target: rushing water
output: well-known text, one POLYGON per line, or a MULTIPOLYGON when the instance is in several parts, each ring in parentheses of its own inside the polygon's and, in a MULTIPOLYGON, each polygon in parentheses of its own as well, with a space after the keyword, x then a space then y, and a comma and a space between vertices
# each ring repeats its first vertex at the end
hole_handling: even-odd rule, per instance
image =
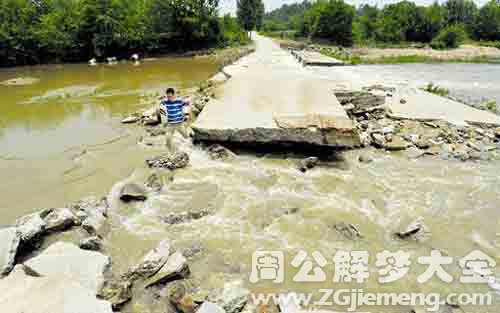
MULTIPOLYGON (((170 238, 176 248, 202 247, 202 252, 190 259, 192 285, 209 288, 220 287, 225 282, 237 279, 247 281, 251 270, 251 253, 257 249, 286 251, 287 268, 284 285, 268 283, 246 286, 254 290, 310 292, 319 288, 363 288, 367 291, 443 293, 458 292, 491 292, 496 306, 481 309, 473 308, 473 312, 498 312, 499 308, 495 293, 485 285, 464 285, 457 282, 462 272, 456 261, 477 248, 500 262, 500 243, 497 230, 500 222, 500 162, 465 163, 427 159, 410 161, 400 155, 375 152, 376 161, 370 164, 357 163, 358 150, 344 153, 345 162, 315 169, 305 174, 296 169, 297 156, 289 154, 242 154, 232 161, 212 161, 201 148, 177 138, 177 143, 191 154, 191 165, 172 174, 172 180, 158 193, 151 193, 146 202, 124 205, 116 201, 116 190, 125 182, 144 182, 153 171, 145 167, 143 158, 163 152, 161 147, 143 148, 135 143, 142 132, 135 127, 119 125, 118 121, 125 115, 140 108, 138 100, 141 94, 158 92, 167 85, 189 88, 213 73, 215 65, 206 61, 163 60, 147 62, 137 68, 129 65, 94 68, 83 66, 46 67, 34 69, 17 69, 0 72, 0 80, 18 76, 40 77, 40 84, 22 87, 0 87, 5 100, 1 102, 0 165, 2 176, 0 208, 1 223, 10 223, 18 216, 44 206, 59 206, 91 194, 101 195, 110 192, 112 230, 105 240, 106 252, 112 256, 114 270, 120 273, 165 237, 170 238), (339 250, 364 250, 370 253, 370 276, 365 284, 333 284, 332 257, 339 250), (399 281, 386 285, 377 283, 376 253, 386 249, 411 251, 412 261, 410 273, 399 281), (298 271, 289 265, 292 257, 301 249, 310 253, 317 249, 328 259, 326 283, 293 283, 292 278, 298 271), (455 258, 455 263, 445 268, 456 279, 448 285, 435 278, 421 285, 416 279, 426 268, 416 262, 417 257, 428 255, 433 248, 455 258), (177 225, 166 225, 160 218, 170 213, 181 212, 205 208, 212 214, 201 219, 177 225), (425 224, 425 236, 420 242, 395 240, 392 233, 415 221, 425 224), (353 223, 361 231, 362 239, 350 241, 339 236, 334 227, 339 222, 353 223)), ((473 89, 466 79, 477 83, 486 97, 499 97, 499 87, 493 84, 494 77, 500 78, 500 67, 483 65, 403 65, 356 67, 348 74, 346 68, 311 70, 311 75, 321 75, 339 79, 347 75, 358 75, 365 81, 389 77, 401 83, 403 77, 415 84, 431 81, 465 93, 473 89)), ((137 291, 134 303, 123 310, 130 313, 138 302, 145 302, 152 312, 164 312, 163 303, 137 291)), ((388 307, 378 310, 385 312, 409 312, 409 308, 388 307)), ((73 239, 80 234, 68 233, 50 240, 73 239)))

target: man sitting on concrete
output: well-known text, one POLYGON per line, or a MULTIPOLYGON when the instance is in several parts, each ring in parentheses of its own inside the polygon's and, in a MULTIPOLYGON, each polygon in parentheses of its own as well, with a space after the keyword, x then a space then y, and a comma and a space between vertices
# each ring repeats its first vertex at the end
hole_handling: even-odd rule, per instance
POLYGON ((175 96, 175 90, 172 88, 168 88, 166 91, 166 97, 161 101, 160 108, 160 112, 164 115, 166 115, 167 120, 165 124, 166 130, 166 145, 170 152, 175 152, 176 150, 173 144, 173 137, 176 131, 178 132, 185 138, 189 137, 189 135, 186 123, 186 116, 184 111, 184 107, 190 105, 191 101, 190 97, 186 97, 184 98, 175 96))

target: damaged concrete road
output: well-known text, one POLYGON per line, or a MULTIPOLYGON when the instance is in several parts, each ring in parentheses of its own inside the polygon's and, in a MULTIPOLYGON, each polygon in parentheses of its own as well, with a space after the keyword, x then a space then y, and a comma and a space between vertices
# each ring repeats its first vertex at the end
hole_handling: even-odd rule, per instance
POLYGON ((219 88, 221 97, 208 103, 193 125, 195 141, 226 142, 260 144, 306 144, 337 147, 357 147, 360 141, 357 129, 331 91, 332 87, 329 81, 313 77, 297 63, 291 55, 269 39, 260 37, 256 40, 257 47, 256 52, 231 65, 231 79, 219 88))

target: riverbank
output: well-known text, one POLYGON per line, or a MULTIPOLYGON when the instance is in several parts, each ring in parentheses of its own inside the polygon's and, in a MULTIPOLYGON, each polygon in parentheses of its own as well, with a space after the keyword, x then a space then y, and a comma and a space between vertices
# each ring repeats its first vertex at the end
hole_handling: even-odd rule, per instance
POLYGON ((321 44, 311 44, 304 41, 299 41, 275 39, 281 46, 285 47, 302 49, 306 48, 353 64, 390 64, 423 63, 433 64, 444 63, 469 63, 496 64, 500 64, 500 49, 493 47, 488 47, 472 45, 463 45, 456 49, 446 50, 436 50, 429 47, 425 48, 406 47, 404 48, 386 48, 362 47, 346 48, 321 44))

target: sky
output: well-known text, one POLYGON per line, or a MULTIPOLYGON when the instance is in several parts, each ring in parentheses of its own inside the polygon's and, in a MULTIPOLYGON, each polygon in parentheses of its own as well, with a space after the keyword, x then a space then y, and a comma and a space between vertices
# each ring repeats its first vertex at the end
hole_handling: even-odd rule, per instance
MULTIPOLYGON (((300 2, 303 0, 263 0, 266 8, 266 11, 270 11, 277 8, 281 7, 284 3, 290 4, 296 2, 300 2)), ((373 5, 376 4, 380 7, 384 6, 386 4, 402 1, 400 0, 344 0, 347 2, 353 4, 357 6, 361 4, 368 3, 373 5)), ((234 13, 236 10, 236 0, 220 0, 221 6, 221 13, 234 13)), ((432 4, 435 0, 414 0, 412 1, 420 5, 427 5, 432 4)), ((489 1, 487 0, 473 0, 480 6, 489 1)), ((444 2, 443 0, 439 2, 444 2)))

